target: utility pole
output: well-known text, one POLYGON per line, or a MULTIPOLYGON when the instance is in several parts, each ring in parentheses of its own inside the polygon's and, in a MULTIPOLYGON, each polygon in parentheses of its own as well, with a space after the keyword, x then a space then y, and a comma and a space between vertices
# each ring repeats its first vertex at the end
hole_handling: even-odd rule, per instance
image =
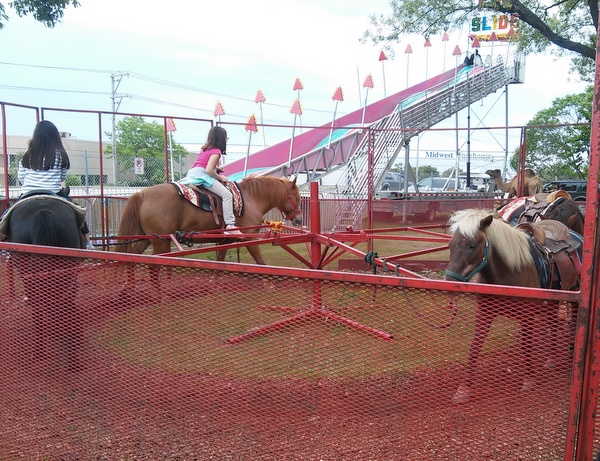
POLYGON ((124 76, 128 76, 128 73, 115 73, 111 75, 111 89, 112 111, 112 163, 113 169, 114 185, 117 185, 117 178, 116 155, 117 155, 116 148, 116 116, 115 114, 118 110, 122 101, 122 99, 126 95, 118 95, 117 91, 123 77, 124 76))

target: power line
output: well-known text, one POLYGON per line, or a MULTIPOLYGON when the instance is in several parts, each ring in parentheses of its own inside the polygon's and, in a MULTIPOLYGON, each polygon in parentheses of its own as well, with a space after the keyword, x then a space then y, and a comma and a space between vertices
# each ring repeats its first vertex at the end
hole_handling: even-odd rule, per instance
MULTIPOLYGON (((0 65, 57 70, 109 74, 122 74, 127 76, 159 85, 201 93, 223 98, 240 101, 254 103, 253 99, 239 97, 212 91, 192 86, 150 76, 134 72, 124 71, 118 71, 102 69, 91 69, 67 67, 55 66, 44 66, 40 65, 16 63, 0 61, 0 65)), ((67 90, 4 86, 0 86, 1 88, 12 89, 29 89, 39 91, 61 91, 69 93, 93 94, 104 95, 112 95, 112 93, 75 90, 67 90)), ((318 113, 324 113, 329 114, 330 110, 303 108, 304 111, 318 113)), ((265 102, 264 104, 268 106, 283 108, 289 108, 288 104, 280 104, 265 102)), ((162 104, 183 107, 189 107, 166 102, 162 102, 162 104)), ((191 108, 195 110, 199 110, 212 112, 205 109, 191 108)), ((154 102, 160 101, 155 99, 154 102)))
POLYGON ((75 68, 55 66, 48 66, 29 64, 14 63, 8 62, 4 62, 0 61, 0 65, 5 65, 23 67, 48 69, 59 70, 78 71, 82 72, 101 73, 111 73, 116 72, 111 70, 91 69, 75 68))
POLYGON ((19 90, 33 91, 56 92, 74 93, 85 94, 94 94, 104 96, 110 95, 112 93, 106 92, 89 91, 81 90, 73 90, 50 88, 33 87, 29 87, 6 85, 0 85, 0 88, 4 89, 19 90))

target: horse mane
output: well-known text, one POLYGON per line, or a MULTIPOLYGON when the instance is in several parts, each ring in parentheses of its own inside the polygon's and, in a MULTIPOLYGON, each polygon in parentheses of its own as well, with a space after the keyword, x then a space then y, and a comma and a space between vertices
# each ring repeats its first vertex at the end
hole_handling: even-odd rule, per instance
POLYGON ((534 264, 533 258, 530 252, 529 239, 527 234, 517 229, 512 227, 505 221, 500 218, 494 210, 480 209, 469 209, 456 212, 450 219, 450 229, 452 233, 457 232, 469 238, 475 238, 480 230, 480 221, 490 215, 494 215, 494 218, 489 226, 485 230, 490 246, 498 257, 503 260, 509 269, 515 271, 519 271, 534 264))
POLYGON ((272 176, 258 176, 250 175, 242 180, 240 183, 240 187, 249 191, 254 196, 269 196, 274 198, 279 203, 283 203, 288 200, 289 192, 289 180, 285 178, 281 178, 272 176))

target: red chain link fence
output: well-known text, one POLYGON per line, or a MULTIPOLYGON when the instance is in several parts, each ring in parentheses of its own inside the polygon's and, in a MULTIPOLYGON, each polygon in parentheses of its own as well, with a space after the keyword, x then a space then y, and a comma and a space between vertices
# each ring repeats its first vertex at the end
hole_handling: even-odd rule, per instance
MULTIPOLYGON (((238 255, 240 263, 211 261, 210 254, 170 257, 67 250, 0 243, 0 459, 96 460, 402 460, 582 460, 599 445, 594 439, 598 377, 597 349, 600 335, 596 320, 598 286, 596 221, 587 219, 582 291, 572 293, 443 282, 439 280, 446 261, 444 232, 430 228, 393 230, 389 234, 410 236, 402 243, 387 233, 348 229, 345 255, 332 255, 322 270, 292 268, 284 248, 305 249, 305 261, 315 262, 314 244, 335 246, 331 237, 310 235, 296 244, 264 237, 274 250, 264 267, 245 264, 243 248, 238 255), (495 317, 474 373, 469 401, 455 404, 454 396, 464 378, 477 312, 483 319, 496 315, 496 309, 477 310, 482 297, 493 300, 492 306, 512 314, 495 317), (386 271, 365 262, 365 253, 386 266, 386 271), (551 312, 553 324, 542 323, 540 313, 551 312), (533 355, 526 361, 521 346, 530 346, 533 355)), ((88 113, 90 119, 98 118, 97 171, 100 193, 75 196, 86 208, 96 244, 118 248, 113 238, 126 194, 109 194, 102 183, 112 169, 116 188, 121 171, 106 157, 102 127, 110 126, 112 113, 88 113)), ((388 216, 390 225, 406 224, 407 214, 444 221, 450 211, 437 200, 436 207, 383 203, 370 211, 388 216)), ((338 202, 321 200, 322 227, 340 207, 338 202)), ((593 131, 590 173, 596 179, 598 167, 598 133, 593 131)), ((597 216, 597 190, 586 205, 587 216, 597 216)), ((14 169, 6 143, 3 137, 4 170, 14 169)), ((3 180, 5 205, 12 198, 7 175, 3 180)), ((54 118, 72 115, 57 109, 43 109, 54 118)), ((208 121, 186 120, 189 124, 208 127, 208 121)), ((5 107, 2 103, 3 134, 7 133, 5 107)), ((35 107, 12 108, 32 115, 35 107)), ((470 205, 454 202, 452 210, 470 205)), ((496 201, 476 206, 496 207, 496 201)), ((172 165, 164 161, 165 176, 172 165)))
POLYGON ((560 460, 570 448, 569 427, 575 415, 571 405, 574 379, 581 380, 581 369, 574 364, 574 351, 581 345, 570 312, 578 294, 544 291, 531 300, 498 287, 474 286, 467 292, 440 280, 406 278, 383 274, 320 271, 175 258, 50 249, 2 243, 0 249, 2 335, 0 335, 0 459, 89 460, 93 459, 346 460, 452 459, 521 460, 560 460), (478 295, 493 294, 500 309, 509 307, 514 316, 495 319, 476 369, 471 400, 458 405, 452 399, 462 380, 474 326, 478 295), (520 346, 523 321, 535 342, 532 363, 525 364, 520 346), (551 330, 535 320, 535 310, 553 310, 557 327, 551 330), (525 375, 533 377, 533 386, 521 391, 525 375))

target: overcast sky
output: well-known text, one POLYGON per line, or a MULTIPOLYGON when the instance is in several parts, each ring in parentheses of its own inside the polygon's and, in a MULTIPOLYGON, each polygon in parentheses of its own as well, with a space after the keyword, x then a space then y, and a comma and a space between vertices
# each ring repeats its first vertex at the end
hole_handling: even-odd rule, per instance
MULTIPOLYGON (((111 75, 124 74, 118 88, 121 112, 215 119, 214 107, 219 101, 224 109, 223 121, 245 123, 253 113, 260 123, 261 112, 265 124, 288 125, 286 129, 264 129, 266 144, 272 144, 290 136, 292 123, 313 127, 330 121, 336 109, 337 116, 359 109, 364 104, 402 90, 456 65, 452 52, 457 44, 464 53, 469 49, 466 33, 454 34, 449 42, 442 42, 440 37, 431 37, 432 48, 424 48, 424 37, 404 37, 395 47, 395 59, 379 62, 380 47, 360 43, 359 38, 369 26, 369 14, 389 14, 388 0, 276 0, 200 2, 193 0, 83 0, 79 8, 66 10, 63 23, 50 30, 29 18, 19 18, 7 7, 10 19, 0 33, 3 52, 0 58, 0 101, 42 107, 108 111, 112 110, 111 75), (289 109, 299 95, 303 113, 296 123, 289 109), (332 97, 339 85, 345 98, 337 107, 332 97), (375 86, 367 94, 362 86, 370 73, 375 86), (267 99, 262 106, 254 102, 259 88, 267 99), (304 87, 300 92, 292 90, 297 77, 304 87), (404 53, 410 43, 413 54, 404 53)), ((509 86, 509 126, 526 124, 538 110, 551 106, 552 99, 583 90, 584 85, 569 77, 567 60, 558 61, 549 56, 527 56, 525 84, 509 86)), ((472 106, 471 126, 500 126, 505 122, 504 96, 499 92, 472 106)), ((253 151, 264 143, 261 133, 251 139, 242 126, 230 128, 230 152, 243 154, 251 142, 253 151)), ((79 116, 61 116, 59 129, 83 140, 98 135, 94 124, 82 124, 79 116)), ((10 112, 9 134, 30 135, 33 128, 31 117, 20 112, 10 112)), ((206 132, 177 129, 175 141, 189 145, 200 144, 205 140, 206 132)), ((454 145, 428 145, 424 137, 421 149, 455 149, 454 145)), ((509 142, 512 151, 519 138, 516 129, 509 142)), ((459 123, 466 127, 466 115, 461 114, 459 123)), ((481 47, 482 55, 491 50, 481 47)), ((496 45, 495 53, 504 52, 496 45)))

